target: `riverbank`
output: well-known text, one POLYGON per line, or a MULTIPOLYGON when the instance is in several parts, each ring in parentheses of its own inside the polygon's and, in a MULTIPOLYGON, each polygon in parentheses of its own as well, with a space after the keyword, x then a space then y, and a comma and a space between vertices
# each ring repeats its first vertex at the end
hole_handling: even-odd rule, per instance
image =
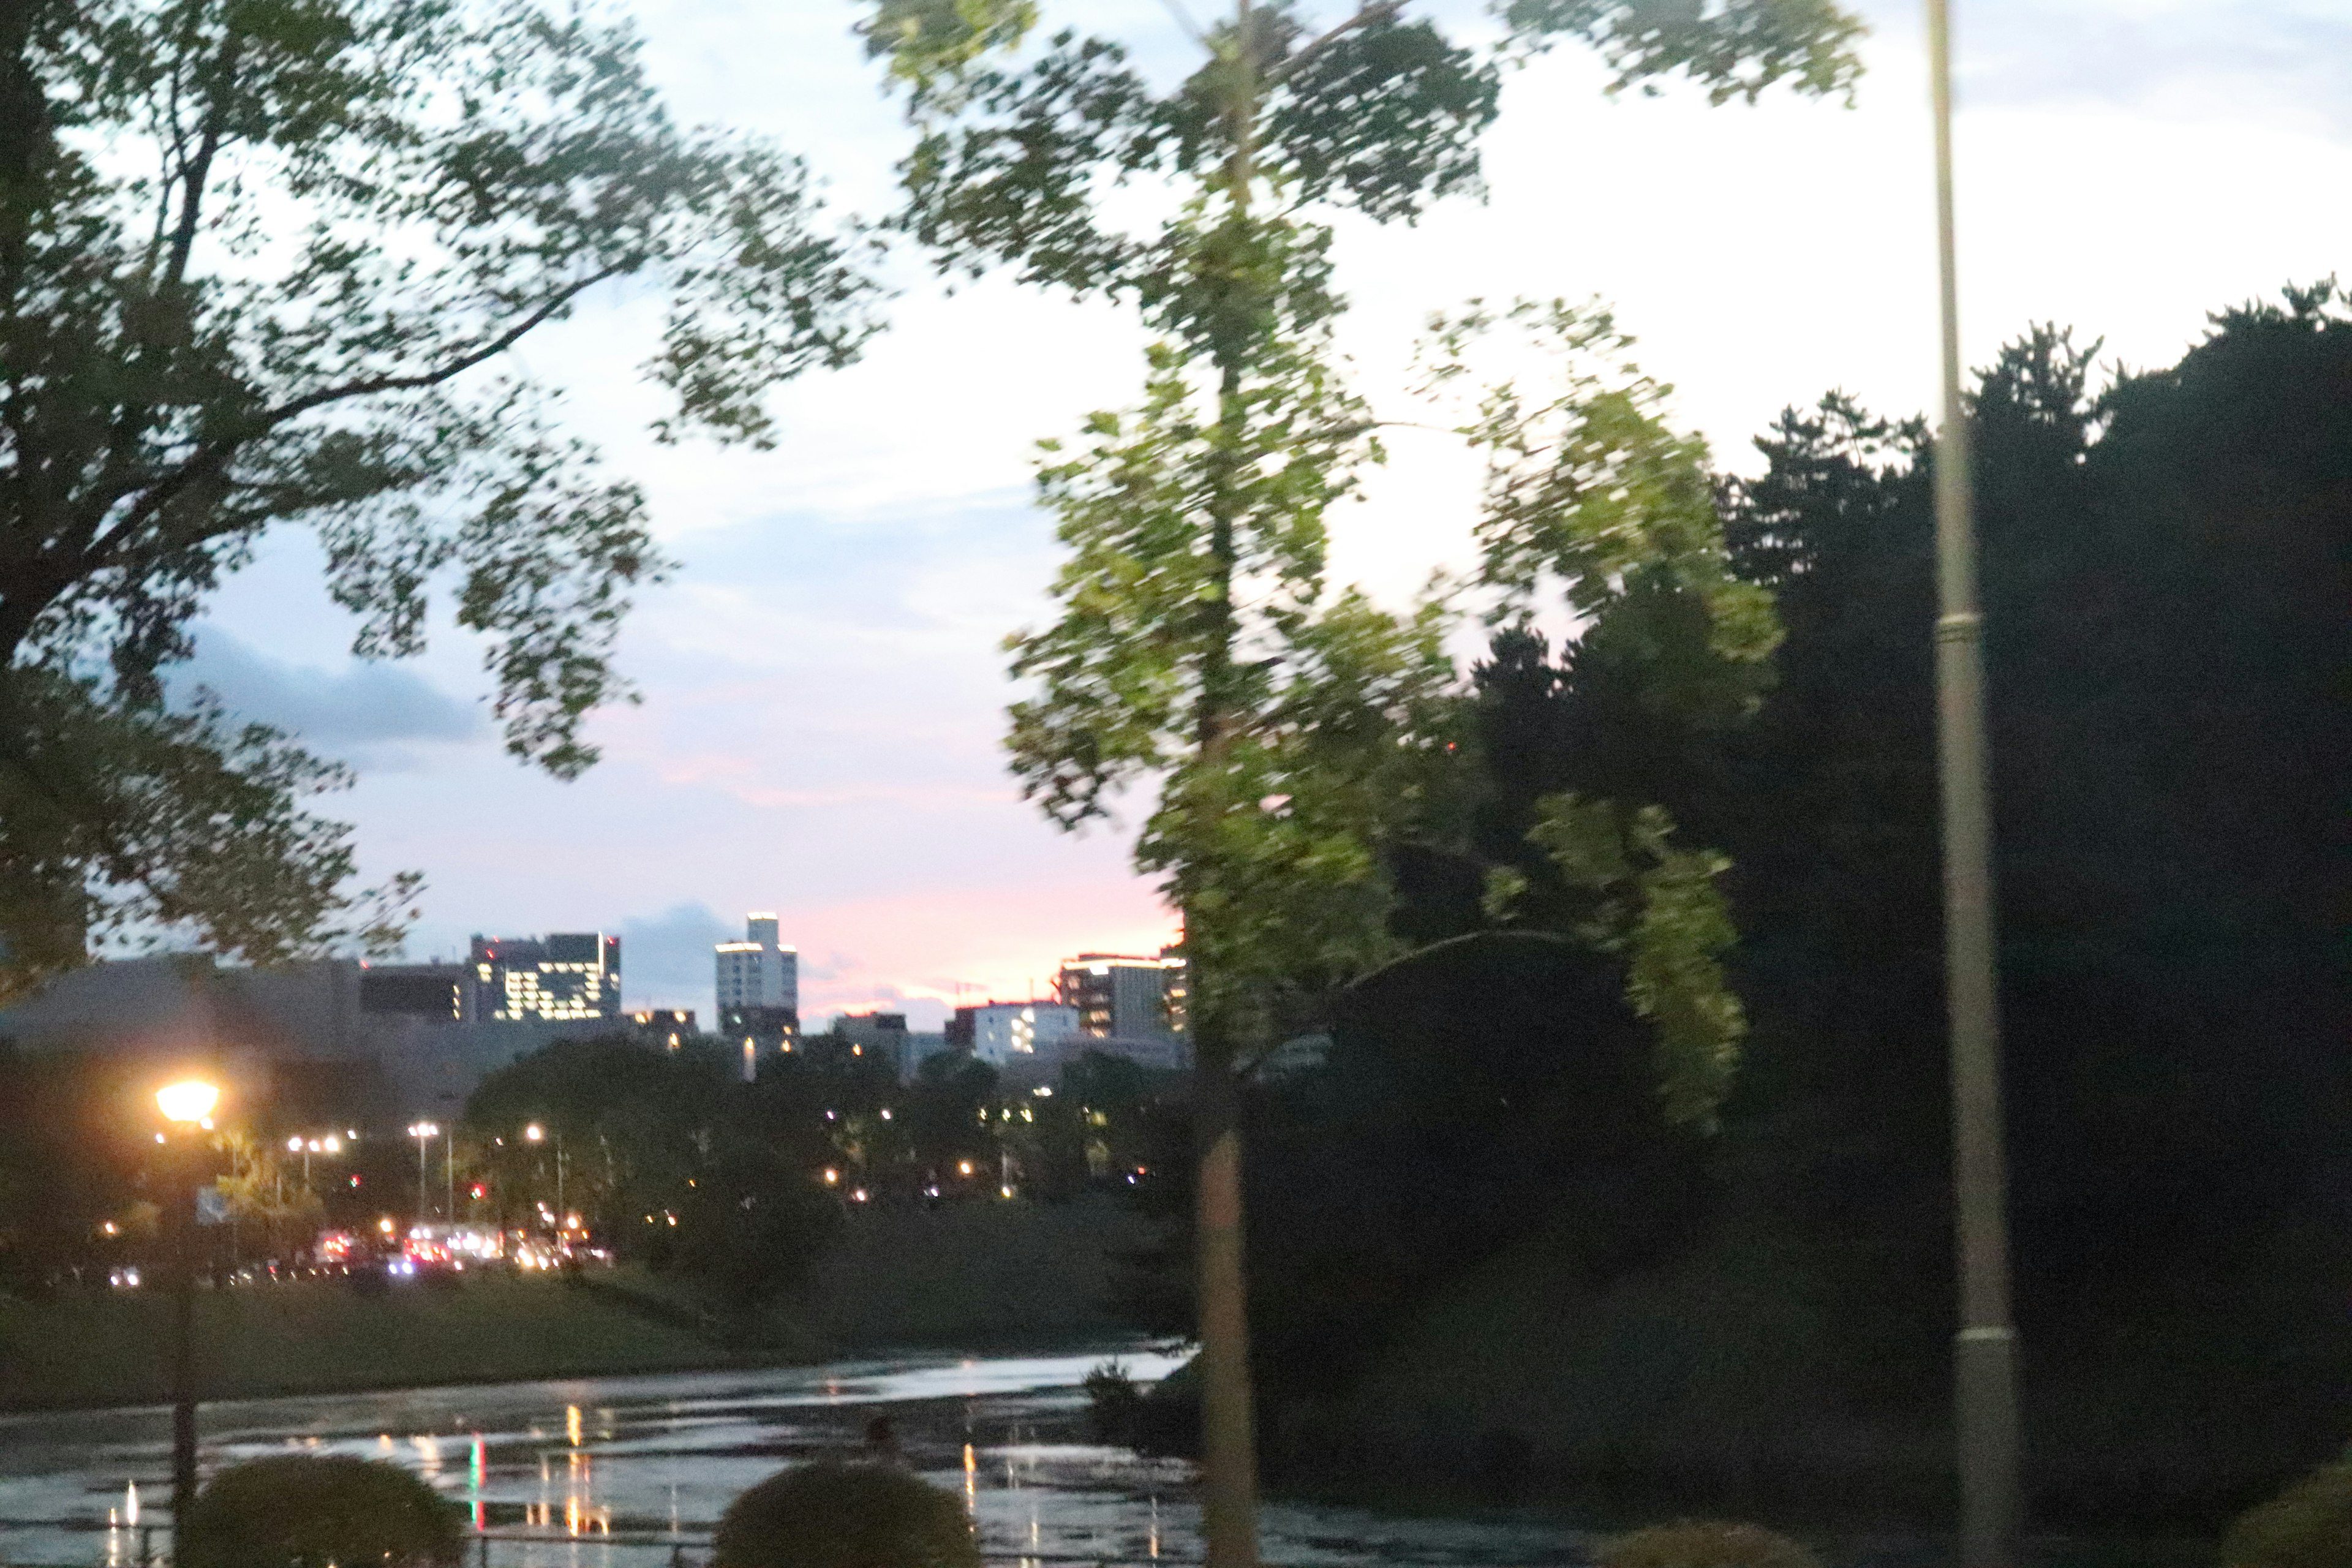
MULTIPOLYGON (((555 1279, 485 1272, 450 1291, 407 1283, 381 1294, 362 1296, 338 1280, 201 1290, 195 1306, 200 1392, 214 1399, 698 1369, 739 1363, 741 1358, 698 1336, 647 1320, 595 1291, 571 1289, 555 1279)), ((0 1300, 0 1408, 14 1411, 152 1404, 169 1396, 169 1300, 163 1292, 142 1289, 74 1293, 39 1301, 0 1300)))
MULTIPOLYGON (((1141 1240, 1138 1221, 1107 1200, 1052 1205, 996 1202, 856 1213, 794 1298, 765 1316, 754 1334, 721 1331, 687 1291, 628 1269, 597 1270, 573 1279, 489 1270, 469 1273, 457 1289, 436 1289, 408 1280, 373 1296, 329 1280, 200 1290, 196 1308, 202 1397, 224 1399, 794 1364, 884 1350, 1030 1351, 1083 1347, 1122 1337, 1103 1306, 1114 1249, 1141 1240)), ((36 1301, 0 1298, 0 1412, 157 1404, 169 1396, 168 1300, 161 1290, 78 1291, 36 1301)))

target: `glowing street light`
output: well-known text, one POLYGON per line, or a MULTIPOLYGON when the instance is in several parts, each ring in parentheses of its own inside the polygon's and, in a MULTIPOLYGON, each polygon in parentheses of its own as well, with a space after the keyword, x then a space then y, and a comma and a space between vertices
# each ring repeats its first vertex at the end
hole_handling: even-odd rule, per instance
POLYGON ((187 1135, 212 1126, 210 1119, 220 1100, 219 1087, 205 1079, 189 1079, 164 1085, 154 1098, 163 1116, 182 1137, 182 1147, 173 1151, 173 1204, 168 1216, 172 1234, 173 1312, 173 1458, 174 1561, 179 1560, 180 1527, 194 1500, 196 1489, 196 1413, 194 1381, 193 1234, 195 1222, 194 1151, 187 1135))
POLYGON ((184 1127, 205 1124, 217 1104, 220 1092, 215 1085, 201 1079, 187 1079, 173 1083, 159 1089, 155 1097, 159 1108, 165 1120, 184 1127))
MULTIPOLYGON (((556 1209, 561 1212, 564 1206, 565 1160, 560 1130, 555 1136, 557 1177, 556 1209)), ((528 1142, 538 1143, 546 1141, 547 1131, 541 1123, 531 1122, 525 1127, 523 1136, 528 1142)))
POLYGON ((307 1191, 311 1181, 311 1155, 317 1153, 340 1154, 343 1148, 343 1139, 330 1132, 322 1137, 304 1137, 299 1134, 289 1138, 286 1145, 289 1152, 302 1154, 302 1184, 307 1191))
POLYGON ((417 1121, 407 1128, 407 1134, 417 1139, 419 1145, 418 1211, 420 1220, 430 1218, 427 1193, 427 1147, 430 1139, 439 1134, 440 1128, 432 1121, 417 1121))

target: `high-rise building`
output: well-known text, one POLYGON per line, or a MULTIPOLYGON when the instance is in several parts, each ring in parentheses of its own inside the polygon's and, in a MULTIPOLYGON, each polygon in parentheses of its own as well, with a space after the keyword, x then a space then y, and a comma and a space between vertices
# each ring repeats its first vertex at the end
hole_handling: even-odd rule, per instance
POLYGON ((1087 952, 1063 964, 1055 986, 1059 1001, 1077 1012, 1080 1030, 1090 1037, 1143 1042, 1164 1041, 1181 1034, 1185 978, 1183 959, 1171 947, 1157 957, 1087 952))
POLYGON ((1161 947, 1160 954, 1165 972, 1165 1002, 1170 1029, 1180 1039, 1187 1037, 1189 1029, 1189 966, 1183 957, 1181 944, 1172 944, 1161 947))
POLYGON ((992 1002, 957 1008, 946 1029, 946 1042, 950 1048, 967 1050, 980 1059, 999 1067, 1058 1054, 1061 1047, 1082 1034, 1077 1009, 1054 1001, 992 1002))
POLYGON ((715 990, 720 1037, 751 1042, 753 1049, 771 1046, 788 1049, 798 1036, 796 949, 781 944, 778 917, 772 913, 756 912, 747 915, 747 936, 744 942, 721 943, 715 947, 715 990))
POLYGON ((617 1020, 621 1014, 621 966, 619 937, 594 933, 551 933, 542 940, 472 937, 468 978, 459 1002, 465 1021, 571 1022, 593 1019, 617 1020))

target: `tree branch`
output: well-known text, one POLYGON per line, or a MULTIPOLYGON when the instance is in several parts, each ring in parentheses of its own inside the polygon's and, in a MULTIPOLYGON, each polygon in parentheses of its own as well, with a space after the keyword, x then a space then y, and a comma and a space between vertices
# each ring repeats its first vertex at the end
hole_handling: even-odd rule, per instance
MULTIPOLYGON (((242 447, 300 416, 343 401, 396 392, 423 390, 440 385, 506 352, 524 336, 554 317, 589 289, 635 268, 615 262, 559 290, 507 330, 431 370, 409 375, 382 375, 317 390, 265 411, 240 432, 206 442, 170 472, 143 484, 144 493, 121 521, 100 535, 80 554, 85 574, 109 563, 107 559, 165 505, 196 480, 216 475, 242 447)), ((100 502, 107 508, 139 486, 127 486, 100 502)), ((199 542, 205 534, 173 542, 182 547, 199 542)))
POLYGON ((1378 21, 1393 19, 1402 12, 1403 0, 1373 0, 1346 20, 1339 24, 1265 73, 1264 79, 1268 86, 1280 84, 1349 33, 1378 21))

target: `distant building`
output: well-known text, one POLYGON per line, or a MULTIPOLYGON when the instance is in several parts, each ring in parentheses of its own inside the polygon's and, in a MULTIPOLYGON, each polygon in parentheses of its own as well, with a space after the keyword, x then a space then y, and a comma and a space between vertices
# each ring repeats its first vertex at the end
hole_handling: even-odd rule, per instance
POLYGON ((982 1061, 1000 1067, 1060 1055, 1066 1044, 1081 1036, 1077 1009, 1054 1001, 993 1002, 957 1008, 945 1031, 947 1047, 967 1051, 982 1061))
POLYGON ((249 1108, 275 1102, 305 1119, 394 1131, 421 1113, 452 1117, 482 1078, 549 1044, 611 1031, 604 1019, 473 1021, 451 1016, 451 988, 459 986, 459 1005, 470 995, 477 971, 467 964, 368 964, 347 959, 299 962, 267 970, 227 968, 194 953, 95 963, 63 975, 0 1016, 0 1033, 26 1051, 83 1050, 131 1061, 215 1063, 236 1101, 249 1108))
POLYGON ((697 1014, 691 1009, 656 1009, 633 1012, 626 1016, 632 1031, 646 1043, 675 1051, 695 1037, 697 1014))
POLYGON ((463 1021, 471 970, 465 964, 435 963, 410 964, 362 964, 358 980, 358 1001, 360 1012, 373 1016, 415 1017, 449 1023, 463 1021))
POLYGON ((471 979, 462 996, 464 1021, 572 1023, 593 1019, 617 1023, 621 1016, 620 938, 598 933, 552 933, 542 939, 472 938, 470 957, 471 979))
POLYGON ((1059 1002, 1077 1011, 1082 1033, 1094 1037, 1138 1041, 1166 1041, 1183 1033, 1183 1006, 1186 992, 1184 962, 1171 947, 1157 957, 1101 953, 1084 953, 1062 965, 1055 985, 1059 1002))
POLYGON ((900 1062, 901 1078, 912 1079, 924 1061, 949 1049, 946 1033, 942 1031, 911 1031, 907 1035, 906 1052, 900 1062))
POLYGON ((718 944, 715 950, 715 996, 720 1037, 747 1042, 752 1050, 769 1047, 790 1049, 799 1034, 796 950, 781 944, 778 916, 756 911, 746 916, 747 938, 742 942, 718 944))
POLYGON ((834 1021, 833 1034, 849 1043, 856 1056, 875 1056, 890 1064, 894 1070, 902 1070, 908 1058, 908 1032, 904 1013, 876 1012, 844 1015, 834 1021))
POLYGON ((1171 944, 1161 948, 1160 955, 1165 971, 1165 999, 1170 1029, 1179 1038, 1187 1037, 1189 1028, 1189 967, 1183 957, 1181 945, 1171 944))

